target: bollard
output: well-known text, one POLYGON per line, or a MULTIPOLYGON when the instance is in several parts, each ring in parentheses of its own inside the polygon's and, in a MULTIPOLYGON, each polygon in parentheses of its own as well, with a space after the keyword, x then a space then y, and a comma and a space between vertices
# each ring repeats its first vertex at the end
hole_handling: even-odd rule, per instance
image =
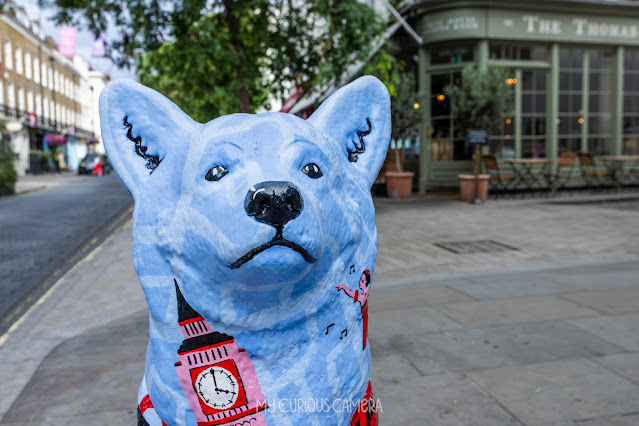
POLYGON ((378 413, 370 378, 370 349, 368 343, 368 299, 377 251, 377 234, 370 188, 384 160, 390 137, 390 98, 384 85, 373 77, 363 77, 333 93, 308 120, 283 113, 237 114, 221 117, 204 124, 196 123, 163 95, 130 80, 114 80, 100 95, 100 113, 103 139, 112 166, 136 202, 133 217, 133 261, 149 307, 150 333, 144 376, 138 394, 138 425, 274 425, 285 424, 376 425, 378 413))

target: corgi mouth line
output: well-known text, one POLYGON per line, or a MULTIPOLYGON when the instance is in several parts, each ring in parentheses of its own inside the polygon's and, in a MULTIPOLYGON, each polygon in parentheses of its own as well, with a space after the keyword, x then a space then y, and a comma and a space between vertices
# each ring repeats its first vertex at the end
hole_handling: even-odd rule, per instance
POLYGON ((237 269, 252 259, 260 253, 270 248, 277 246, 282 246, 290 248, 301 255, 305 261, 312 265, 316 260, 308 251, 298 244, 294 242, 285 239, 279 235, 276 235, 271 241, 251 250, 230 265, 230 269, 237 269))

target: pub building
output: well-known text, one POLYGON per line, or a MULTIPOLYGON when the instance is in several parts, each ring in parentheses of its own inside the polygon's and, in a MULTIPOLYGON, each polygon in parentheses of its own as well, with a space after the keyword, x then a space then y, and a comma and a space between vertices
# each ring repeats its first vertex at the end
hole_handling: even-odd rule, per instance
POLYGON ((400 11, 423 40, 420 46, 401 30, 395 36, 395 42, 402 47, 398 55, 416 71, 421 103, 415 105, 422 113, 419 135, 410 147, 415 153, 419 193, 434 188, 457 187, 457 174, 473 172, 472 151, 462 135, 455 134, 449 101, 443 94, 443 88, 458 78, 463 67, 471 63, 482 69, 498 65, 511 71, 510 77, 503 83, 512 86, 515 108, 503 117, 495 117, 502 122, 500 132, 492 134, 483 154, 494 153, 500 161, 517 158, 548 158, 555 164, 562 151, 589 151, 597 155, 639 155, 639 1, 540 0, 536 1, 486 0, 424 0, 411 3, 400 11))

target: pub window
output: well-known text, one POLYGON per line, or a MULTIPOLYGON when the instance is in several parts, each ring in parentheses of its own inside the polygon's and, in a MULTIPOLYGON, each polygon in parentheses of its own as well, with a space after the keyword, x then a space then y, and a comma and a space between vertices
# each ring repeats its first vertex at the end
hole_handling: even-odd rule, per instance
MULTIPOLYGON (((490 135, 489 148, 490 153, 495 154, 498 158, 507 159, 515 158, 515 122, 517 119, 515 115, 515 111, 511 111, 499 118, 499 131, 490 135)), ((514 70, 509 73, 512 77, 507 79, 503 84, 508 84, 513 92, 516 84, 521 84, 521 82, 516 82, 514 70)))
POLYGON ((639 155, 639 50, 628 50, 625 52, 624 65, 624 90, 623 137, 622 154, 627 155, 639 155))
POLYGON ((499 43, 492 43, 490 46, 490 50, 489 54, 491 59, 502 60, 523 60, 546 61, 548 56, 548 48, 545 46, 528 46, 514 45, 499 43))
POLYGON ((611 121, 613 88, 612 70, 613 58, 612 51, 605 49, 592 49, 589 51, 590 59, 589 84, 588 113, 587 121, 588 129, 588 150, 592 152, 596 155, 605 155, 610 153, 611 147, 612 119, 611 121))
POLYGON ((461 72, 449 72, 442 74, 433 74, 431 77, 431 143, 430 148, 431 160, 439 162, 444 161, 450 161, 467 160, 471 159, 471 151, 467 145, 463 134, 455 132, 454 119, 451 112, 449 99, 443 93, 444 87, 457 81, 461 77, 461 72))
POLYGON ((559 100, 559 116, 558 139, 558 152, 577 152, 581 151, 581 141, 582 129, 585 120, 584 116, 583 93, 583 63, 584 53, 583 49, 573 48, 560 48, 559 100))

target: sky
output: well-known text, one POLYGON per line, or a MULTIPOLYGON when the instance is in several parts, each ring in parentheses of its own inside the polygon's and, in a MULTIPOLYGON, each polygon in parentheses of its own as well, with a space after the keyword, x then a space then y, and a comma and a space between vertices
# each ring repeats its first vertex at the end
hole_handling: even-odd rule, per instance
MULTIPOLYGON (((135 78, 134 73, 129 70, 119 69, 110 59, 104 58, 92 58, 90 50, 93 36, 88 30, 81 31, 78 29, 76 37, 76 54, 80 56, 89 62, 93 68, 104 73, 108 73, 112 79, 126 77, 131 78, 135 78)), ((37 4, 37 0, 14 0, 15 5, 25 8, 30 19, 33 20, 39 20, 45 33, 57 42, 59 37, 59 30, 50 19, 53 14, 53 10, 49 9, 41 9, 37 4)), ((112 29, 107 30, 107 39, 112 39, 116 37, 118 33, 112 29)))

